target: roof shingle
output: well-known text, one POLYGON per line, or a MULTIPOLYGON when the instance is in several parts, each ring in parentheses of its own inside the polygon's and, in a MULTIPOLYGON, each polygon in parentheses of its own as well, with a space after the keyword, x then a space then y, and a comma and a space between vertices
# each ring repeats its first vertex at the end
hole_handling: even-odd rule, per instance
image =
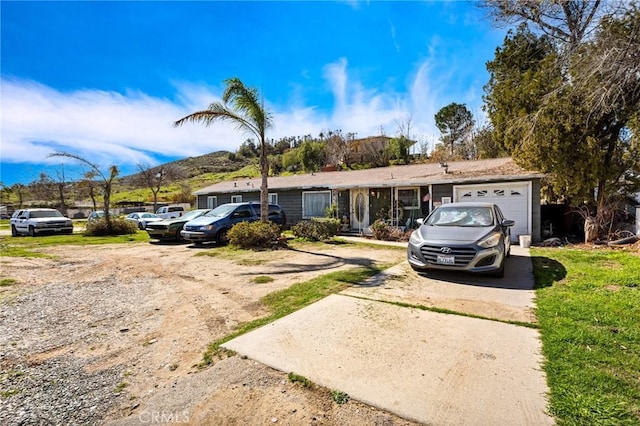
MULTIPOLYGON (((432 184, 472 182, 477 181, 488 181, 521 180, 544 177, 541 173, 526 170, 515 164, 511 158, 500 158, 472 161, 460 161, 448 163, 448 173, 445 174, 439 163, 428 163, 357 170, 341 171, 270 177, 268 182, 269 190, 305 189, 316 188, 345 189, 360 187, 381 187, 420 186, 432 184)), ((227 193, 254 192, 260 188, 261 178, 254 178, 220 182, 194 192, 198 196, 213 193, 227 193)))

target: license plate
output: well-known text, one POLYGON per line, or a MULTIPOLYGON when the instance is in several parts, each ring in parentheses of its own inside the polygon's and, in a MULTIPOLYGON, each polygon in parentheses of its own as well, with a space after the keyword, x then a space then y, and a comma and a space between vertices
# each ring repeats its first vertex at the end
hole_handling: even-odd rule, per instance
POLYGON ((455 257, 453 256, 438 255, 437 258, 437 264, 454 265, 455 263, 455 257))
POLYGON ((185 232, 185 233, 182 234, 183 237, 187 239, 190 237, 190 233, 185 232))

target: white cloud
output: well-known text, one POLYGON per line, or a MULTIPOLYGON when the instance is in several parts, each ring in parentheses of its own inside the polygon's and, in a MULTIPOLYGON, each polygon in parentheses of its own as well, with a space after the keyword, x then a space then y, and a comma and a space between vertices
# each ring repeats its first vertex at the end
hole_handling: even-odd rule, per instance
POLYGON ((210 102, 217 99, 208 88, 185 85, 177 87, 180 105, 165 99, 154 98, 139 92, 120 93, 94 90, 82 90, 70 92, 62 92, 32 81, 2 78, 2 144, 0 151, 3 162, 17 162, 36 163, 43 162, 48 154, 55 151, 64 151, 78 153, 93 162, 108 161, 107 165, 120 163, 133 164, 143 161, 150 162, 153 154, 161 154, 171 156, 193 156, 221 149, 234 149, 244 139, 235 130, 224 125, 218 125, 207 128, 195 125, 185 125, 181 128, 173 128, 172 123, 179 118, 197 109, 206 108, 210 102))
POLYGON ((400 46, 398 42, 397 41, 396 34, 396 30, 395 26, 391 20, 388 20, 388 22, 390 26, 390 30, 391 36, 396 52, 400 53, 400 46))
MULTIPOLYGON (((156 164, 155 155, 181 158, 200 155, 218 150, 234 150, 249 136, 224 123, 216 123, 208 128, 197 124, 186 124, 178 128, 171 126, 174 121, 194 111, 205 109, 212 102, 220 100, 221 88, 193 82, 173 82, 175 93, 172 99, 153 97, 138 91, 118 92, 95 90, 60 91, 31 80, 1 78, 2 114, 0 157, 3 163, 56 164, 59 160, 47 158, 54 151, 63 151, 77 154, 100 166, 133 166, 139 163, 156 164)), ((397 123, 412 118, 412 136, 420 140, 433 140, 438 134, 433 117, 452 94, 439 92, 445 81, 435 80, 433 49, 426 60, 416 65, 415 73, 407 77, 405 89, 397 92, 365 87, 350 75, 346 57, 324 66, 323 77, 333 96, 334 104, 328 111, 320 105, 305 105, 304 88, 294 90, 288 105, 266 105, 274 115, 274 127, 267 137, 276 138, 309 134, 316 136, 322 131, 340 129, 345 133, 354 131, 359 138, 378 134, 381 127, 388 136, 396 133, 397 123)))

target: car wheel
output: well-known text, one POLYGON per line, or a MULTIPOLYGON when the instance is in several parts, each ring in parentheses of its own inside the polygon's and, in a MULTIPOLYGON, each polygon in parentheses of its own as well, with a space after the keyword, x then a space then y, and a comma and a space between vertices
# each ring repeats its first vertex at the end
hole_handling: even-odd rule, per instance
POLYGON ((227 233, 229 231, 225 229, 222 230, 217 233, 216 238, 216 243, 219 245, 227 245, 229 241, 227 233))
POLYGON ((35 228, 33 226, 29 226, 28 231, 29 236, 34 237, 36 236, 35 228))
POLYGON ((181 235, 181 232, 183 228, 181 228, 177 230, 175 240, 176 242, 180 242, 184 241, 184 240, 181 235))
POLYGON ((145 228, 144 223, 142 222, 138 222, 138 227, 140 230, 144 230, 145 228))
POLYGON ((12 225, 11 228, 11 233, 12 237, 16 237, 20 235, 19 234, 16 229, 14 225, 12 225))

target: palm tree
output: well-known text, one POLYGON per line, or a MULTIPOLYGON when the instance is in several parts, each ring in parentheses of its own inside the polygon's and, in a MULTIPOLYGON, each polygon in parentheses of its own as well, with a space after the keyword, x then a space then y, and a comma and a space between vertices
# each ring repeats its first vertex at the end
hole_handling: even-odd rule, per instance
POLYGON ((262 221, 268 221, 268 187, 267 180, 268 176, 267 141, 265 137, 266 129, 272 126, 272 115, 265 110, 259 95, 257 89, 246 87, 239 78, 235 77, 224 81, 226 87, 222 97, 223 103, 215 102, 209 105, 208 109, 190 114, 174 122, 175 127, 181 126, 186 122, 201 123, 208 127, 216 120, 233 122, 238 129, 256 137, 260 145, 260 156, 259 160, 261 177, 262 178, 260 190, 261 211, 260 216, 262 221))

